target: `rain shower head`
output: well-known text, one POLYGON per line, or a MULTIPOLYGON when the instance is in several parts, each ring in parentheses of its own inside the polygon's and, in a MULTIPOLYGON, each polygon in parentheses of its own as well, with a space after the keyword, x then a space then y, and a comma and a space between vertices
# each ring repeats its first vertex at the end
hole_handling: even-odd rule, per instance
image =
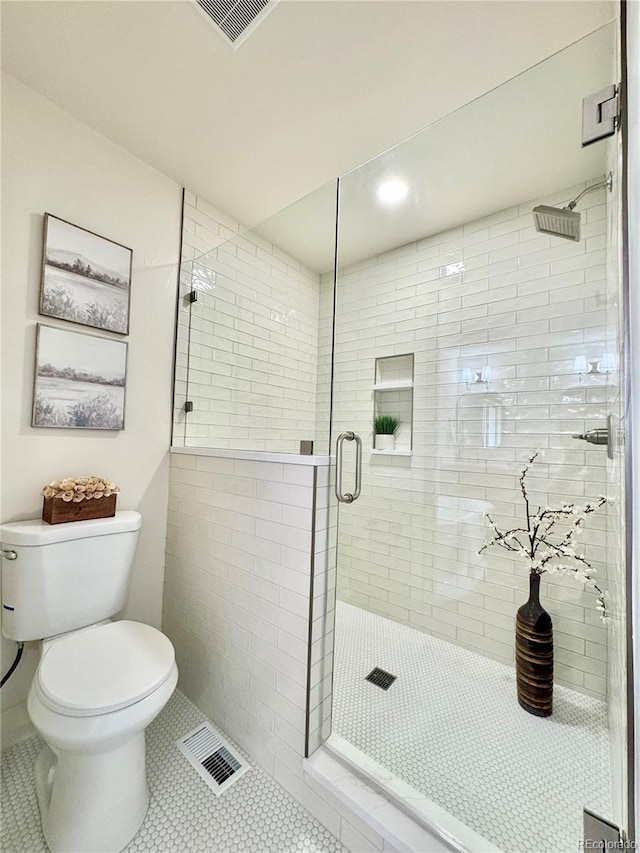
POLYGON ((574 241, 580 241, 580 227, 581 215, 568 207, 560 208, 544 205, 539 205, 533 209, 534 222, 537 231, 543 233, 550 234, 574 241))
POLYGON ((544 205, 536 206, 533 210, 534 222, 537 231, 577 242, 580 240, 580 227, 581 215, 574 210, 579 200, 589 192, 606 187, 611 191, 612 187, 612 173, 609 173, 606 179, 584 190, 566 206, 562 208, 544 205))

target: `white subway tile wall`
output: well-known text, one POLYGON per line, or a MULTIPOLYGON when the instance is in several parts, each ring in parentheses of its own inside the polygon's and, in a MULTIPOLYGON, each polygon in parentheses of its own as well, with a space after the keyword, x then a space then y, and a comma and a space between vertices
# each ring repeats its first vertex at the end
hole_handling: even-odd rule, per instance
MULTIPOLYGON (((338 594, 343 599, 500 660, 513 661, 513 613, 527 595, 526 569, 498 551, 476 556, 487 535, 483 514, 491 509, 499 525, 514 525, 521 513, 516 474, 527 454, 539 447, 545 452, 529 479, 534 500, 544 503, 592 498, 606 491, 605 450, 574 440, 571 435, 602 424, 617 390, 618 372, 577 375, 576 357, 596 364, 608 350, 606 264, 606 197, 604 191, 587 196, 582 203, 583 241, 571 243, 534 232, 530 209, 539 201, 556 203, 579 192, 582 184, 372 258, 340 271, 336 328, 335 430, 356 429, 371 449, 372 387, 375 359, 415 352, 414 457, 366 456, 361 500, 342 510, 338 594), (492 373, 488 385, 468 380, 488 367, 492 373)), ((297 305, 299 289, 310 307, 305 322, 316 327, 304 367, 313 366, 295 426, 284 410, 256 398, 257 384, 242 386, 241 371, 256 371, 277 390, 281 372, 268 376, 261 361, 269 355, 269 341, 254 334, 249 362, 243 366, 241 316, 222 326, 223 302, 246 310, 242 287, 274 287, 271 273, 257 265, 247 272, 247 254, 262 263, 266 249, 255 237, 240 237, 238 225, 188 193, 185 200, 185 291, 199 282, 200 302, 180 305, 183 321, 191 311, 191 362, 189 396, 208 408, 179 423, 186 386, 187 325, 180 323, 176 427, 189 445, 297 451, 297 439, 311 435, 326 444, 329 400, 333 276, 309 276, 290 258, 284 287, 297 305), (189 265, 204 252, 207 264, 189 265)), ((606 631, 595 610, 595 596, 570 578, 555 576, 542 587, 543 601, 554 619, 557 681, 601 697, 606 694, 606 631)), ((263 571, 275 574, 283 524, 294 529, 296 497, 277 482, 267 482, 250 498, 288 506, 286 517, 264 518, 245 535, 259 537, 263 571)), ((606 535, 604 514, 589 519, 584 549, 606 586, 606 535)), ((331 613, 321 626, 313 688, 324 698, 329 690, 331 613)), ((311 728, 319 740, 328 723, 327 701, 319 701, 311 728)), ((335 547, 324 548, 330 563, 317 585, 334 583, 335 547)), ((291 547, 300 552, 307 548, 304 531, 288 532, 291 547)), ((225 501, 225 475, 219 470, 214 495, 225 501)), ((251 321, 257 328, 266 318, 255 311, 251 321)), ((233 459, 198 463, 236 465, 233 459)), ((281 252, 271 246, 272 256, 285 263, 281 252)), ((352 477, 348 452, 345 477, 352 477)))
POLYGON ((298 453, 300 440, 313 440, 315 436, 319 317, 319 276, 279 249, 241 226, 203 199, 186 192, 184 206, 174 423, 174 445, 298 453), (194 410, 185 416, 184 407, 188 395, 194 410), (197 290, 197 302, 189 302, 188 293, 197 290))
POLYGON ((168 634, 176 643, 182 685, 186 693, 232 737, 237 739, 272 773, 276 755, 292 750, 300 756, 304 748, 304 711, 306 704, 306 677, 313 496, 313 467, 212 457, 173 454, 171 472, 164 624, 168 634))
POLYGON ((327 511, 328 468, 180 454, 171 456, 169 514, 164 597, 163 629, 175 645, 182 691, 345 844, 362 843, 356 850, 386 850, 382 838, 303 771, 305 746, 310 615, 313 619, 311 662, 312 729, 309 738, 315 746, 328 725, 327 696, 330 689, 335 573, 331 564, 335 554, 335 520, 327 511), (309 607, 313 552, 316 560, 313 612, 309 607))
MULTIPOLYGON (((584 198, 582 243, 572 244, 535 233, 530 214, 536 200, 365 261, 339 272, 336 329, 335 432, 354 428, 366 442, 362 498, 340 510, 340 570, 336 571, 337 511, 330 468, 182 454, 172 455, 163 627, 176 645, 183 691, 346 844, 382 851, 384 842, 301 770, 306 740, 312 752, 330 732, 335 594, 351 603, 501 661, 513 662, 513 615, 527 595, 526 568, 499 552, 476 556, 488 533, 483 515, 490 509, 499 525, 515 526, 522 515, 516 476, 527 454, 540 447, 544 452, 529 481, 533 499, 544 504, 608 495, 612 505, 588 523, 583 546, 618 611, 621 598, 621 459, 607 466, 605 449, 574 440, 571 435, 599 425, 618 404, 619 372, 577 374, 576 357, 597 364, 605 353, 617 352, 617 279, 607 242, 607 200, 604 192, 584 198), (415 353, 413 457, 371 456, 375 358, 415 353), (473 381, 484 367, 488 385, 473 381), (612 567, 607 548, 618 556, 612 567)), ((332 331, 333 275, 313 276, 277 249, 245 234, 223 214, 187 193, 179 322, 174 443, 226 449, 298 451, 297 440, 314 436, 318 453, 328 450, 332 331), (301 313, 273 318, 277 300, 301 313), (196 405, 185 421, 183 406, 187 395, 196 405), (195 284, 199 302, 184 299, 195 284), (301 349, 301 329, 309 348, 301 349)), ((554 618, 557 682, 594 695, 620 694, 623 666, 611 674, 606 667, 608 641, 620 656, 620 622, 602 625, 595 609, 595 596, 570 579, 557 576, 542 585, 543 602, 554 618)), ((540 200, 555 203, 579 192, 581 184, 540 200)), ((352 454, 346 448, 345 483, 354 476, 352 454)), ((620 739, 622 719, 615 719, 612 734, 620 739)))
MULTIPOLYGON (((340 270, 337 295, 334 429, 359 431, 370 451, 374 359, 415 352, 414 439, 413 458, 365 455, 361 499, 340 511, 338 594, 341 599, 502 661, 513 661, 513 616, 528 594, 526 567, 498 549, 476 556, 488 533, 483 513, 490 510, 499 526, 520 526, 524 512, 516 478, 527 455, 539 448, 544 452, 529 477, 532 500, 543 505, 588 500, 606 492, 606 450, 571 438, 573 434, 604 425, 618 384, 618 372, 577 375, 575 358, 597 363, 609 349, 606 318, 610 300, 606 278, 606 192, 589 194, 581 204, 583 239, 577 244, 535 232, 530 209, 539 201, 555 204, 580 192, 585 183, 518 206, 340 270), (491 370, 489 383, 472 381, 487 366, 491 370)), ((542 601, 554 619, 556 681, 600 697, 606 694, 607 632, 595 609, 595 595, 572 578, 555 575, 542 585, 542 601)), ((589 517, 582 542, 603 586, 607 584, 605 513, 589 517)), ((321 285, 321 342, 329 336, 331 282, 324 276, 321 285)), ((344 478, 353 476, 347 461, 344 478)))

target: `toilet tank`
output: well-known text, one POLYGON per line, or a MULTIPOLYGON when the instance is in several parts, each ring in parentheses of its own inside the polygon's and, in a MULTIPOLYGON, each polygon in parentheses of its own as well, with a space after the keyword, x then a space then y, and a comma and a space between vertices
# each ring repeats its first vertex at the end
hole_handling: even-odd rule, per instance
POLYGON ((121 511, 111 518, 50 525, 40 519, 6 524, 0 527, 0 539, 2 550, 2 634, 9 639, 24 641, 47 638, 98 622, 116 614, 125 604, 141 518, 139 512, 121 511))

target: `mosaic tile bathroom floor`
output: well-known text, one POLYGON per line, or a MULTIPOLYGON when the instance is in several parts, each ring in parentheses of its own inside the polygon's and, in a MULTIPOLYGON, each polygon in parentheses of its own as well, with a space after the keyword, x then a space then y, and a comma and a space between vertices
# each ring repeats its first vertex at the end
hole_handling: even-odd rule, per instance
MULTIPOLYGON (((151 801, 144 824, 127 849, 131 853, 245 853, 345 853, 345 848, 263 770, 253 763, 251 769, 217 799, 213 793, 175 748, 175 740, 190 731, 203 720, 203 714, 177 690, 169 703, 147 732, 147 762, 151 801)), ((33 764, 42 744, 37 736, 2 751, 2 824, 0 836, 0 849, 5 853, 48 853, 42 834, 33 778, 33 764)))
POLYGON ((337 602, 333 730, 442 807, 506 853, 570 853, 578 850, 578 839, 582 838, 582 809, 586 806, 606 817, 611 815, 606 703, 559 686, 554 689, 554 712, 551 718, 534 718, 519 707, 515 698, 514 672, 511 668, 343 602, 337 602), (364 679, 377 666, 398 677, 386 692, 364 679))

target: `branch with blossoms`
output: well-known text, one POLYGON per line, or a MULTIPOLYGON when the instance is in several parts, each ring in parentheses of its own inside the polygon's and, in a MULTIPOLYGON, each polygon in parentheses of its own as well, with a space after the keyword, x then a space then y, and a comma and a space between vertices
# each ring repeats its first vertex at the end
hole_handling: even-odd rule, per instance
POLYGON ((528 460, 519 477, 519 485, 524 501, 527 526, 504 531, 499 529, 489 513, 484 514, 493 531, 493 537, 478 550, 478 556, 490 548, 496 546, 527 560, 531 574, 541 575, 545 573, 568 573, 598 593, 597 607, 602 618, 606 617, 606 594, 597 583, 594 577, 596 572, 583 553, 576 552, 576 539, 581 534, 586 517, 601 508, 606 502, 605 496, 581 505, 564 503, 558 508, 538 506, 534 511, 531 506, 526 485, 526 476, 540 452, 536 451, 528 460), (561 533, 562 525, 566 529, 561 533))

